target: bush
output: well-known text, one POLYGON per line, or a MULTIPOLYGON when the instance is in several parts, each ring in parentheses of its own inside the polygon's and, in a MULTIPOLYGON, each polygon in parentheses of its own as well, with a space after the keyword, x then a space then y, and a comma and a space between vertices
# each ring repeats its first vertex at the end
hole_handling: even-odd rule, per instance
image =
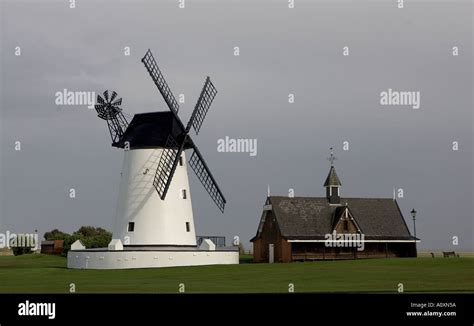
POLYGON ((24 254, 28 254, 32 252, 31 248, 29 247, 13 247, 12 250, 14 255, 16 256, 24 254))
MULTIPOLYGON (((80 239, 86 248, 98 248, 105 247, 109 244, 112 239, 112 233, 100 227, 96 228, 91 226, 82 226, 78 231, 74 232, 72 236, 76 239, 80 239)), ((72 244, 75 240, 71 242, 72 244)))
POLYGON ((71 246, 76 240, 80 239, 80 238, 74 235, 68 235, 64 240, 63 246, 63 250, 62 254, 63 256, 67 256, 68 251, 70 250, 71 246))
POLYGON ((66 238, 70 236, 69 234, 61 231, 57 229, 54 229, 54 230, 47 232, 44 235, 44 239, 48 241, 55 240, 66 240, 66 238))
POLYGON ((104 229, 99 227, 87 226, 83 226, 75 232, 72 235, 55 229, 49 232, 45 232, 44 238, 47 240, 64 240, 62 256, 67 256, 67 252, 69 251, 71 246, 76 240, 80 240, 86 248, 96 248, 107 247, 112 239, 112 233, 104 229))

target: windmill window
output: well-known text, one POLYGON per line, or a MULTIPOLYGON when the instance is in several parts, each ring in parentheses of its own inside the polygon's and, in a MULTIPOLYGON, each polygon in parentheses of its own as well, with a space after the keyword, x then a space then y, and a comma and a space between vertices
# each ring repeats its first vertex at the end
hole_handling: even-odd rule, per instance
POLYGON ((128 225, 128 232, 133 232, 134 230, 135 223, 133 222, 129 222, 128 225))
POLYGON ((179 161, 179 165, 182 166, 183 166, 183 158, 184 157, 180 156, 179 161))
POLYGON ((182 199, 186 199, 187 198, 186 189, 182 189, 182 199))
POLYGON ((186 232, 190 232, 190 223, 188 222, 186 222, 186 232))

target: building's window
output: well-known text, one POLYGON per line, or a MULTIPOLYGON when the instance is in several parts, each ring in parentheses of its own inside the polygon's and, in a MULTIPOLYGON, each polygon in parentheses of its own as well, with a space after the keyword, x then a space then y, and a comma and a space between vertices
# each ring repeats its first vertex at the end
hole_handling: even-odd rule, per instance
POLYGON ((348 222, 349 221, 345 220, 343 222, 343 229, 344 231, 348 231, 348 222))
POLYGON ((134 230, 135 223, 133 222, 129 222, 128 225, 128 232, 133 232, 134 230))
POLYGON ((190 232, 190 223, 188 222, 186 222, 186 232, 190 232))
POLYGON ((186 189, 182 189, 182 199, 186 199, 187 198, 186 189))
POLYGON ((182 166, 183 166, 183 158, 184 157, 180 156, 179 161, 179 165, 182 166))

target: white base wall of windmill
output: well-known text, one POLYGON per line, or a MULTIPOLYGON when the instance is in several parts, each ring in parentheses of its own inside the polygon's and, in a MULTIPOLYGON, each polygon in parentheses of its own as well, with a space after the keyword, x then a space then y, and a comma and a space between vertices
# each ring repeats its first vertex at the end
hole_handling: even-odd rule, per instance
POLYGON ((150 250, 144 251, 133 250, 115 251, 99 251, 93 250, 73 251, 69 251, 67 259, 67 267, 73 269, 123 269, 146 268, 155 268, 185 266, 220 265, 239 264, 239 254, 238 249, 233 250, 211 251, 213 250, 205 251, 198 250, 192 251, 182 251, 174 250, 170 251, 158 250, 154 251, 150 250))
POLYGON ((187 168, 186 153, 182 153, 182 165, 178 164, 167 194, 165 200, 161 200, 153 185, 155 174, 163 149, 157 148, 155 149, 137 149, 125 150, 118 201, 116 218, 113 233, 113 238, 120 239, 124 245, 154 245, 197 246, 187 168), (130 223, 133 223, 133 231, 130 231, 130 223))

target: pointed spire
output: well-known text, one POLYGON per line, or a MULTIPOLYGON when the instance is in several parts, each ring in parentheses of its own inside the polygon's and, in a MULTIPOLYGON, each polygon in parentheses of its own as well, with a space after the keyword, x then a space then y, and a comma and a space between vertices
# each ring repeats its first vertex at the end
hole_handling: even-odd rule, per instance
POLYGON ((324 184, 324 187, 333 186, 342 186, 342 184, 338 177, 335 169, 334 166, 331 166, 330 170, 324 184))
POLYGON ((340 188, 342 184, 337 174, 334 166, 334 162, 336 159, 333 149, 331 146, 330 151, 330 157, 327 157, 331 164, 330 170, 323 186, 326 188, 326 197, 329 201, 330 204, 340 204, 340 188))

